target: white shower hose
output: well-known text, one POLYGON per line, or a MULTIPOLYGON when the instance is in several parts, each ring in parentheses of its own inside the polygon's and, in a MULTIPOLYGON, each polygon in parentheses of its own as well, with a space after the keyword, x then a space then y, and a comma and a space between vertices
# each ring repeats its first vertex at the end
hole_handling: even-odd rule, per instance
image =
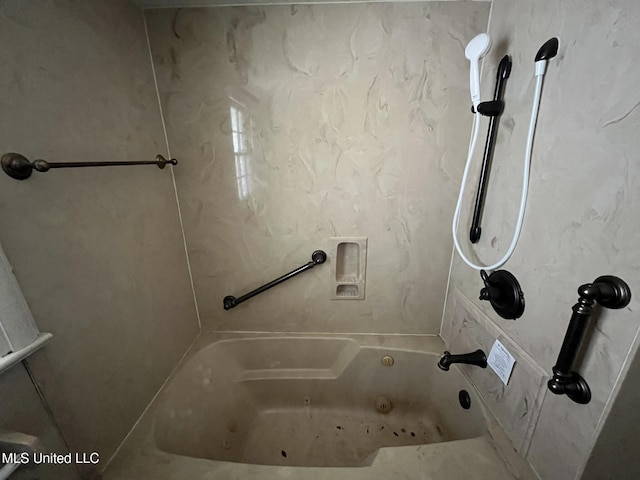
POLYGON ((542 89, 544 75, 536 75, 536 84, 529 126, 524 165, 521 199, 517 222, 512 240, 508 250, 500 260, 491 265, 478 265, 469 260, 463 251, 457 237, 458 226, 464 191, 473 155, 479 134, 480 113, 475 112, 474 117, 471 139, 468 152, 466 164, 464 170, 459 194, 452 224, 452 233, 456 251, 467 265, 476 270, 494 270, 502 266, 510 257, 514 251, 518 241, 522 227, 528 193, 528 189, 533 143, 542 89))

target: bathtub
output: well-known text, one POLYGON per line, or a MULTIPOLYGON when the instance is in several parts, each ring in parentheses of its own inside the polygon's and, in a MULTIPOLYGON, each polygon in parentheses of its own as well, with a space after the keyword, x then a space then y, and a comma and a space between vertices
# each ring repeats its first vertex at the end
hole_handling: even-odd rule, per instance
MULTIPOLYGON (((171 378, 105 473, 104 479, 111 480, 142 478, 166 479, 279 478, 456 478, 456 472, 476 478, 515 478, 513 462, 496 453, 495 432, 499 429, 480 398, 457 366, 445 373, 436 367, 443 345, 438 337, 427 338, 421 348, 406 348, 400 339, 365 338, 328 336, 277 336, 273 335, 223 339, 211 342, 201 339, 171 378), (446 471, 446 477, 436 473, 446 471)), ((520 472, 516 478, 528 478, 520 472)))

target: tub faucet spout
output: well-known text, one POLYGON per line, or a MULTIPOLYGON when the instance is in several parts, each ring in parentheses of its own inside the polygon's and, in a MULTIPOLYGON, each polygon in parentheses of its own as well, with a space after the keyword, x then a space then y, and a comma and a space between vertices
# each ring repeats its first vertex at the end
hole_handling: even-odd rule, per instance
POLYGON ((451 364, 458 363, 463 364, 474 365, 483 368, 487 368, 487 359, 485 353, 480 349, 466 354, 454 355, 447 351, 442 355, 438 363, 438 367, 444 371, 448 371, 451 364))

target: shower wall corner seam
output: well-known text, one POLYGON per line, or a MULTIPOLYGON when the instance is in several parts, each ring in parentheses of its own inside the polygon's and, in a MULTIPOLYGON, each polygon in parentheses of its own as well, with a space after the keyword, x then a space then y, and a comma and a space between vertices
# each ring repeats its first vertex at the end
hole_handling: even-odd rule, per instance
POLYGON ((101 467, 100 474, 102 475, 107 469, 111 463, 116 457, 130 436, 134 431, 151 406, 152 406, 158 396, 173 377, 180 367, 181 368, 184 361, 192 350, 200 336, 200 332, 199 332, 166 378, 153 396, 152 398, 123 439, 109 458, 103 467, 101 467))
MULTIPOLYGON (((184 226, 175 176, 172 165, 170 169, 174 190, 179 221, 184 248, 186 262, 190 284, 195 309, 198 328, 198 335, 202 330, 202 326, 191 266, 184 226)), ((158 84, 154 61, 151 49, 149 34, 146 19, 145 10, 141 8, 141 12, 149 57, 150 64, 158 105, 168 158, 172 158, 169 144, 167 131, 158 84)))

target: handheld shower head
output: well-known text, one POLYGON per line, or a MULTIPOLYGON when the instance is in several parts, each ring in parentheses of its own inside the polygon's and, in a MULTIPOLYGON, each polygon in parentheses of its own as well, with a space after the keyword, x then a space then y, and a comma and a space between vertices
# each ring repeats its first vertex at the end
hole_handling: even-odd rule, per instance
POLYGON ((478 60, 483 57, 489 52, 492 43, 491 38, 487 33, 480 33, 471 40, 467 45, 465 49, 465 55, 467 59, 472 60, 478 60))
POLYGON ((558 50, 559 46, 559 42, 558 38, 554 37, 543 44, 538 51, 535 57, 535 76, 544 75, 548 61, 557 55, 558 50))
POLYGON ((491 47, 491 37, 485 33, 481 33, 472 39, 467 45, 465 49, 465 56, 470 62, 470 91, 473 104, 476 109, 480 101, 480 89, 479 66, 479 60, 485 56, 489 51, 491 47))

